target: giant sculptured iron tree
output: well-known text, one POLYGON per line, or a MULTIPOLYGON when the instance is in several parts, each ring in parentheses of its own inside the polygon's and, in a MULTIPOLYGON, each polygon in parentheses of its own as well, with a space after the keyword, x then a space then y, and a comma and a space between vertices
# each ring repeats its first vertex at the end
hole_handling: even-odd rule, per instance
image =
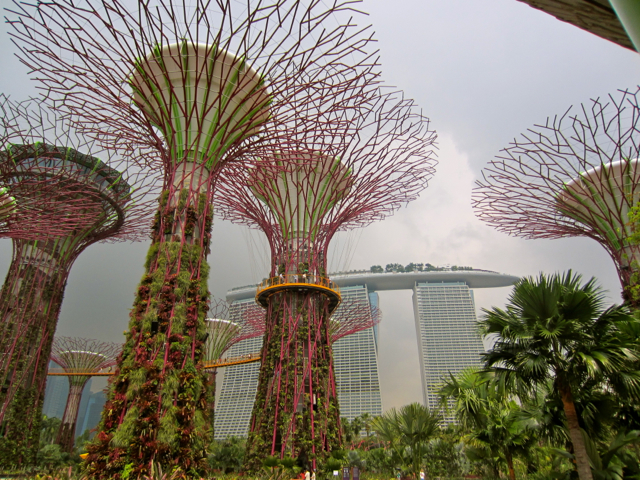
POLYGON ((640 87, 592 100, 534 126, 518 137, 484 168, 483 176, 473 194, 474 206, 478 217, 504 233, 525 238, 559 238, 577 236, 592 238, 605 248, 615 263, 623 290, 623 298, 636 307, 640 306, 640 245, 634 236, 640 225, 629 216, 640 200, 640 108, 639 101, 640 87))
POLYGON ((0 398, 0 463, 7 465, 20 465, 33 463, 39 447, 39 427, 47 367, 67 279, 74 262, 87 247, 99 241, 140 240, 152 219, 153 203, 149 199, 155 188, 153 179, 133 168, 128 159, 116 157, 80 137, 64 122, 60 121, 36 100, 8 106, 16 126, 8 137, 6 148, 0 154, 0 183, 7 185, 16 199, 16 210, 4 222, 13 241, 12 261, 0 294, 0 398))
POLYGON ((69 392, 61 424, 55 440, 57 444, 61 446, 62 450, 70 453, 73 449, 75 437, 76 426, 80 403, 84 387, 93 374, 115 365, 117 356, 121 351, 122 345, 111 342, 106 342, 90 339, 55 336, 52 347, 51 360, 61 366, 69 381, 69 392))
POLYGON ((410 101, 398 93, 385 93, 379 88, 361 89, 354 85, 322 120, 332 128, 319 127, 293 135, 289 142, 266 143, 253 153, 255 168, 232 167, 220 184, 216 203, 225 218, 262 230, 267 237, 271 253, 270 277, 259 286, 256 299, 266 310, 266 327, 257 395, 251 421, 244 469, 258 471, 265 456, 295 457, 302 466, 315 469, 333 450, 341 446, 340 418, 331 353, 331 315, 341 301, 339 290, 327 276, 327 254, 329 243, 337 231, 361 227, 383 218, 418 196, 433 173, 435 162, 431 146, 435 138, 428 121, 410 101), (357 105, 361 115, 352 115, 353 103, 357 105))
POLYGON ((117 1, 83 0, 55 0, 34 5, 24 4, 12 24, 22 58, 44 82, 48 98, 60 100, 57 105, 86 135, 96 137, 108 148, 138 156, 142 167, 157 168, 164 180, 144 275, 138 288, 124 349, 100 424, 100 431, 87 459, 89 473, 99 478, 148 474, 153 463, 199 475, 206 465, 206 450, 210 437, 207 378, 203 366, 208 300, 207 281, 212 215, 211 198, 224 166, 246 160, 245 154, 263 143, 307 129, 307 119, 323 114, 311 107, 323 101, 330 109, 330 98, 320 98, 328 89, 338 96, 346 83, 375 81, 375 60, 370 59, 368 30, 356 26, 350 17, 357 15, 348 1, 326 4, 316 0, 276 0, 266 3, 240 3, 229 0, 213 3, 203 0, 153 3, 141 0, 128 7, 117 1), (293 114, 293 104, 305 110, 293 114))

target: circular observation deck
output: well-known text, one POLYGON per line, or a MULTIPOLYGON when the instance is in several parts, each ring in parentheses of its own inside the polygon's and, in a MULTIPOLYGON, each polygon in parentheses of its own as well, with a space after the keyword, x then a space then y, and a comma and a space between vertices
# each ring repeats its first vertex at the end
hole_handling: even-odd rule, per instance
POLYGON ((306 292, 317 292, 326 296, 329 300, 329 313, 332 314, 341 302, 341 297, 340 290, 337 284, 328 278, 324 277, 306 274, 283 274, 265 280, 258 285, 255 298, 256 302, 265 308, 268 308, 268 299, 273 295, 279 292, 285 291, 306 292))

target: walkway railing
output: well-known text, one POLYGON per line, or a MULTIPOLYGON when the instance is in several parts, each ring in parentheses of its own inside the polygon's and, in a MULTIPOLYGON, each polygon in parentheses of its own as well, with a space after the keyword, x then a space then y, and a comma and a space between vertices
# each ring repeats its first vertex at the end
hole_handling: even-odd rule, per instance
POLYGON ((340 289, 336 283, 325 277, 307 274, 282 274, 276 277, 272 277, 265 280, 258 285, 257 290, 258 295, 265 290, 277 286, 291 285, 292 286, 317 286, 329 289, 340 295, 340 289))
MULTIPOLYGON (((248 354, 235 357, 228 357, 212 362, 207 362, 204 366, 205 370, 243 364, 247 363, 258 362, 261 360, 261 353, 255 353, 253 354, 248 354)), ((50 376, 110 376, 114 374, 113 369, 97 372, 91 372, 76 370, 68 372, 60 368, 50 368, 47 374, 50 376)))

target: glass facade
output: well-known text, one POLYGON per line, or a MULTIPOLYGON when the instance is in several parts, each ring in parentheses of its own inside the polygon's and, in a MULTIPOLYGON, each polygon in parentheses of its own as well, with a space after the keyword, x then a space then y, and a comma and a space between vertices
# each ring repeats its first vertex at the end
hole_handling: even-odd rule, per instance
MULTIPOLYGON (((350 420, 366 412, 373 416, 382 415, 382 404, 378 371, 377 332, 377 327, 373 327, 344 337, 334 343, 333 348, 334 367, 336 377, 337 393, 340 406, 340 415, 350 420)), ((373 306, 378 306, 378 294, 374 292, 369 293, 366 286, 342 287, 341 292, 343 299, 364 304, 368 303, 373 306)), ((340 318, 340 306, 336 312, 336 317, 340 318)))
MULTIPOLYGON (((481 365, 480 354, 484 352, 482 340, 477 331, 475 308, 473 293, 465 282, 453 282, 449 283, 416 283, 413 294, 415 323, 418 342, 424 404, 431 409, 440 409, 437 391, 445 379, 449 378, 449 373, 455 374, 467 367, 481 365)), ((450 422, 453 418, 447 418, 450 422)))
MULTIPOLYGON (((216 401, 214 421, 214 438, 218 440, 230 437, 247 437, 251 415, 256 395, 260 365, 259 362, 250 363, 226 367, 224 373, 220 394, 216 401)), ((249 354, 259 353, 262 346, 262 336, 241 341, 227 351, 226 356, 233 357, 249 354)), ((231 304, 229 312, 229 320, 241 325, 244 311, 255 306, 255 301, 253 297, 248 299, 237 301, 231 304)))

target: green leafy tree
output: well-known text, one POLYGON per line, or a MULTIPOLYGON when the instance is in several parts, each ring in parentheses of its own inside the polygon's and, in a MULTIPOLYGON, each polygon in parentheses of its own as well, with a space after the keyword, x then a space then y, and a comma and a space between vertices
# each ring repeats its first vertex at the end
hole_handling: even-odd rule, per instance
POLYGON ((383 273, 384 271, 384 269, 379 265, 375 265, 370 267, 370 271, 373 273, 383 273))
POLYGON ((363 453, 367 468, 369 472, 385 475, 388 478, 394 475, 394 464, 392 456, 392 452, 382 447, 377 447, 369 450, 363 453))
POLYGON ((628 478, 639 478, 640 474, 640 465, 637 458, 625 448, 633 444, 637 444, 640 440, 640 431, 635 430, 628 432, 622 432, 615 436, 611 442, 599 451, 596 443, 587 436, 585 436, 585 442, 590 461, 593 468, 593 472, 594 480, 622 480, 628 478))
POLYGON ((397 410, 393 408, 380 417, 376 417, 372 423, 372 427, 383 441, 387 442, 397 457, 414 478, 418 480, 420 473, 425 467, 424 457, 428 450, 429 441, 438 435, 442 419, 439 412, 432 412, 426 407, 418 403, 412 403, 397 410))
POLYGON ((211 452, 208 458, 209 466, 213 469, 226 473, 239 472, 244 458, 246 443, 246 439, 242 439, 235 437, 231 437, 224 440, 212 442, 210 449, 211 452))
POLYGON ((372 422, 374 418, 367 412, 365 412, 360 415, 360 419, 362 423, 362 428, 365 430, 367 438, 370 436, 372 426, 372 422))
POLYGON ((588 379, 594 382, 605 381, 609 375, 624 384, 626 390, 637 392, 640 386, 640 376, 633 366, 640 356, 638 337, 638 320, 628 314, 626 307, 616 306, 606 309, 604 305, 605 295, 592 279, 583 284, 582 277, 569 271, 565 274, 523 279, 517 283, 509 298, 506 309, 485 310, 485 317, 480 323, 484 335, 496 336, 496 343, 484 357, 485 363, 506 384, 519 385, 522 390, 550 381, 561 400, 575 457, 576 467, 580 480, 593 480, 586 448, 574 399, 576 386, 588 379))
POLYGON ((48 444, 52 444, 55 440, 56 436, 61 424, 61 419, 54 417, 48 417, 45 415, 43 415, 41 425, 40 444, 41 448, 48 444))
POLYGON ((516 402, 508 396, 504 389, 491 375, 485 374, 475 369, 468 369, 461 372, 456 376, 452 375, 439 392, 442 402, 446 405, 451 398, 454 402, 454 412, 461 425, 467 429, 466 442, 469 446, 468 450, 471 457, 486 464, 495 474, 500 460, 504 460, 507 466, 509 479, 515 480, 514 456, 525 454, 533 442, 531 431, 519 421, 518 416, 520 409, 516 402))
POLYGON ((404 272, 404 268, 401 264, 397 263, 386 264, 385 271, 388 272, 400 272, 400 273, 404 272))

